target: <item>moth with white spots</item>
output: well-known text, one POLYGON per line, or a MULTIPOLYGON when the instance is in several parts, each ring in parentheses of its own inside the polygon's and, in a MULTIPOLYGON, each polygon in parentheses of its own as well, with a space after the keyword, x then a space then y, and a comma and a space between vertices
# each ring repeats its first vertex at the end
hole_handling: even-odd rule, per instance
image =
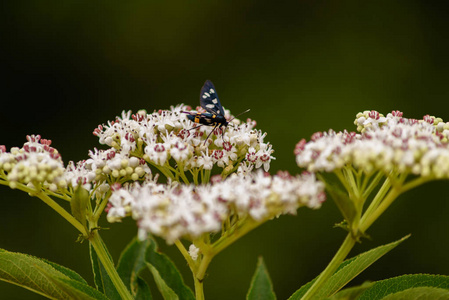
MULTIPOLYGON (((190 130, 195 129, 199 127, 204 125, 209 126, 214 126, 213 130, 210 132, 205 141, 206 142, 212 133, 217 128, 226 127, 222 131, 222 137, 224 134, 224 132, 230 121, 227 121, 225 117, 225 113, 222 105, 221 104, 215 91, 215 88, 213 84, 210 80, 206 80, 200 92, 200 103, 201 107, 205 109, 208 113, 200 113, 182 112, 187 114, 188 119, 200 125, 190 129, 190 130)), ((242 114, 249 111, 249 109, 244 112, 240 114, 242 114)))

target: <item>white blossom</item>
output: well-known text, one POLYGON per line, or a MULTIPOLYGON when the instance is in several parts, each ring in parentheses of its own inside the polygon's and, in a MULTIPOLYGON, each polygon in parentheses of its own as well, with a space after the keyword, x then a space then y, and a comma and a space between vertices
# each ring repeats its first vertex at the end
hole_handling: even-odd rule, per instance
POLYGON ((112 192, 107 219, 112 222, 119 221, 126 215, 131 215, 137 222, 139 229, 139 235, 142 239, 149 233, 163 237, 169 244, 180 238, 194 239, 205 233, 212 233, 220 231, 226 219, 234 215, 240 218, 248 217, 257 222, 262 222, 283 214, 295 214, 297 209, 302 206, 313 208, 318 208, 324 200, 324 185, 315 179, 314 174, 306 174, 294 177, 284 173, 272 176, 260 171, 243 175, 233 174, 225 180, 215 181, 209 184, 196 186, 192 185, 183 185, 172 182, 166 185, 152 182, 141 185, 137 183, 128 186, 125 190, 119 189, 112 192))
POLYGON ((368 173, 379 170, 388 173, 393 170, 400 172, 407 172, 415 175, 442 178, 449 178, 449 144, 447 132, 449 125, 440 119, 426 115, 420 120, 403 118, 400 111, 394 111, 385 117, 377 112, 373 111, 366 111, 357 115, 355 122, 360 133, 344 131, 340 132, 331 131, 314 134, 309 142, 303 140, 298 143, 295 150, 296 160, 299 166, 313 172, 332 172, 345 166, 351 165, 368 173))
POLYGON ((7 153, 5 146, 1 147, 0 156, 0 174, 9 184, 11 188, 17 187, 17 184, 23 184, 39 190, 46 189, 55 192, 66 187, 67 183, 63 176, 65 169, 60 155, 56 149, 50 146, 52 140, 41 139, 41 135, 29 135, 22 148, 14 147, 7 153))
MULTIPOLYGON (((256 122, 248 119, 245 123, 237 119, 233 119, 226 128, 215 129, 211 134, 213 126, 201 126, 195 129, 199 125, 188 120, 187 113, 193 113, 189 107, 181 104, 168 110, 159 110, 150 114, 140 111, 136 114, 125 112, 114 121, 110 121, 106 124, 100 125, 95 129, 94 134, 99 137, 100 143, 109 146, 118 153, 125 154, 129 156, 143 157, 149 163, 162 167, 168 164, 172 166, 183 164, 185 170, 192 168, 202 168, 210 171, 215 165, 221 168, 225 168, 229 165, 239 162, 244 158, 249 158, 251 163, 257 168, 263 168, 266 172, 271 164, 273 150, 270 144, 262 142, 267 134, 255 129, 256 122), (246 155, 250 149, 253 156, 246 155)), ((225 117, 229 119, 233 118, 229 111, 225 109, 225 117)), ((203 112, 203 108, 197 108, 198 112, 203 112)))
POLYGON ((200 249, 193 244, 192 243, 189 247, 189 254, 194 261, 196 261, 198 258, 199 251, 200 249))

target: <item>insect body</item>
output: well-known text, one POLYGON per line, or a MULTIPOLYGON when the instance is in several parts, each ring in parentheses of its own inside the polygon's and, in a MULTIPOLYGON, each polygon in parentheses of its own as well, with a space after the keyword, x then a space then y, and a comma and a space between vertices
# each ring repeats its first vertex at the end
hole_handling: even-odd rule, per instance
MULTIPOLYGON (((209 137, 216 128, 227 127, 230 121, 226 121, 224 109, 217 96, 215 88, 213 84, 210 80, 206 80, 200 92, 200 106, 208 112, 204 113, 197 113, 193 114, 189 112, 183 112, 187 114, 187 118, 193 122, 200 124, 200 125, 190 129, 190 130, 195 129, 199 127, 204 125, 209 126, 214 126, 213 130, 209 134, 206 139, 205 142, 207 141, 209 137)), ((225 130, 222 130, 222 138, 223 136, 225 130)), ((246 112, 250 110, 244 111, 246 112)))
MULTIPOLYGON (((211 81, 207 80, 201 89, 200 96, 200 104, 208 113, 199 113, 193 114, 186 112, 189 120, 202 125, 200 125, 191 129, 197 128, 203 125, 214 126, 213 130, 211 132, 206 139, 206 142, 212 132, 218 127, 219 129, 223 126, 226 128, 229 123, 225 117, 224 110, 220 102, 216 93, 214 85, 211 81)), ((223 132, 224 135, 224 129, 223 132)))

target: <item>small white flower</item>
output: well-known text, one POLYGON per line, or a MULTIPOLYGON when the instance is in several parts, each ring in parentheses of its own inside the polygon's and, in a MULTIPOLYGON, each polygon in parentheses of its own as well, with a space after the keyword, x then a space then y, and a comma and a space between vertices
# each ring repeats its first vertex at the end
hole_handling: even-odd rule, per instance
POLYGON ((262 165, 264 169, 267 173, 270 167, 271 160, 276 158, 270 155, 273 153, 273 152, 271 144, 266 144, 262 143, 261 145, 260 143, 260 148, 257 152, 256 154, 257 158, 256 164, 256 168, 260 168, 262 165))
POLYGON ((50 146, 52 140, 41 139, 40 135, 29 135, 22 148, 14 147, 8 154, 5 147, 1 147, 0 156, 0 170, 5 172, 7 181, 9 181, 10 187, 14 188, 20 183, 39 190, 46 189, 56 192, 57 190, 66 188, 67 182, 64 177, 64 173, 65 169, 60 155, 56 149, 50 146))
POLYGON ((263 222, 281 214, 295 214, 298 207, 305 206, 312 208, 318 208, 324 199, 324 185, 316 180, 314 176, 310 174, 296 177, 281 175, 270 176, 262 171, 243 175, 233 174, 225 180, 199 186, 174 184, 164 185, 151 182, 142 185, 136 184, 131 185, 125 190, 114 190, 109 203, 108 220, 117 222, 131 212, 139 227, 139 237, 145 237, 149 233, 160 236, 170 244, 181 238, 194 239, 206 233, 220 232, 224 223, 230 216, 237 216, 241 218, 249 217, 258 222, 263 222))
POLYGON ((192 146, 186 143, 179 141, 172 146, 170 153, 171 155, 175 160, 177 163, 185 161, 191 156, 192 152, 192 146))
POLYGON ((402 173, 407 172, 420 176, 426 176, 449 177, 445 170, 444 165, 440 157, 445 157, 449 150, 449 142, 441 132, 445 125, 441 126, 441 119, 426 115, 420 120, 403 118, 401 112, 395 110, 386 117, 374 111, 368 111, 358 114, 355 123, 360 133, 343 131, 337 133, 331 130, 326 133, 319 133, 314 135, 311 141, 307 143, 302 139, 295 148, 296 160, 300 167, 304 167, 313 172, 319 171, 330 172, 342 168, 346 165, 351 165, 368 173, 378 170, 388 173, 394 170, 402 173))
POLYGON ((198 157, 198 162, 197 162, 199 167, 201 167, 206 170, 211 170, 213 166, 213 158, 210 156, 209 156, 208 152, 204 153, 205 152, 202 152, 202 156, 198 157))
POLYGON ((155 143, 149 145, 145 147, 145 152, 148 156, 151 161, 158 165, 159 165, 163 166, 166 162, 168 157, 168 153, 167 151, 170 147, 164 143, 155 143))
POLYGON ((189 254, 194 261, 196 261, 198 258, 199 251, 200 249, 193 244, 192 243, 189 247, 189 254))
MULTIPOLYGON (((214 165, 224 169, 229 165, 237 161, 241 162, 249 158, 253 164, 268 170, 271 160, 274 159, 268 149, 262 150, 266 145, 263 141, 267 134, 255 129, 256 122, 248 119, 245 123, 235 118, 226 128, 217 128, 212 132, 213 126, 202 126, 198 127, 198 123, 191 122, 187 117, 186 112, 191 113, 190 108, 182 104, 166 110, 159 110, 149 114, 144 111, 140 111, 136 114, 123 111, 120 117, 99 126, 94 130, 94 134, 99 137, 100 143, 108 145, 111 149, 123 156, 143 158, 148 162, 165 168, 167 172, 182 165, 185 171, 194 168, 212 169, 214 165), (252 156, 248 155, 248 147, 255 153, 260 150, 260 155, 252 156)), ((117 165, 111 167, 110 163, 103 171, 106 176, 120 176, 124 174, 115 172, 110 167, 117 169, 117 165)), ((225 110, 227 119, 233 118, 229 110, 225 110)), ((203 108, 197 108, 198 113, 204 112, 203 108)))

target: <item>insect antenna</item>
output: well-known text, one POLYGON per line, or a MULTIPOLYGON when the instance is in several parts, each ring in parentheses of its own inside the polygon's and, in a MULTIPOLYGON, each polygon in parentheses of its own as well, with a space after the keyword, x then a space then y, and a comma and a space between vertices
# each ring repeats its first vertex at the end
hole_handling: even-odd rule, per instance
POLYGON ((244 111, 235 116, 230 120, 229 119, 228 123, 235 119, 237 117, 241 115, 250 111, 250 109, 248 109, 244 111))
MULTIPOLYGON (((227 124, 225 126, 224 131, 222 128, 222 140, 224 136, 224 133, 229 123, 231 122, 237 117, 241 115, 250 111, 250 109, 248 109, 244 111, 235 116, 231 119, 228 122, 227 120, 227 124)), ((221 126, 220 127, 221 129, 221 126)))

